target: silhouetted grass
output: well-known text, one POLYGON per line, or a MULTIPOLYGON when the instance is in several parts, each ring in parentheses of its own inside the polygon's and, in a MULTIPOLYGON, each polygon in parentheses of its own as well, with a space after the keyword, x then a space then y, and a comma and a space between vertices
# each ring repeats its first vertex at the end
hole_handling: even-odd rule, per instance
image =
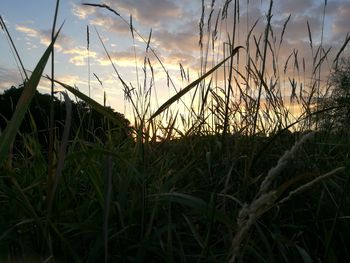
MULTIPOLYGON (((134 111, 133 128, 128 127, 109 110, 85 94, 59 80, 51 79, 104 117, 101 127, 83 125, 86 112, 78 111, 79 123, 71 123, 71 100, 65 95, 67 109, 64 135, 53 139, 52 167, 48 163, 40 141, 33 134, 17 133, 53 46, 49 46, 29 80, 29 88, 24 89, 20 105, 0 137, 0 261, 7 262, 156 262, 341 262, 350 257, 346 244, 350 233, 349 166, 349 133, 345 130, 318 129, 314 116, 328 110, 314 111, 314 101, 320 99, 322 91, 318 77, 321 67, 329 53, 320 46, 315 52, 310 26, 307 25, 313 59, 310 83, 302 82, 307 92, 296 93, 300 77, 287 76, 293 92, 287 100, 282 94, 282 75, 286 76, 290 60, 299 75, 306 75, 305 60, 299 65, 297 52, 293 51, 286 61, 280 61, 279 53, 290 17, 285 20, 280 36, 276 37, 270 20, 273 14, 273 0, 269 4, 264 32, 259 36, 254 34, 255 23, 249 28, 245 46, 238 42, 238 29, 243 21, 238 19, 240 1, 226 1, 221 9, 215 13, 215 1, 212 1, 207 22, 203 4, 200 26, 201 72, 200 77, 179 90, 172 84, 177 93, 155 109, 151 97, 152 87, 138 85, 135 89, 119 74, 97 30, 95 30, 134 111), (183 114, 171 105, 178 100, 185 105, 184 97, 190 95, 190 89, 194 98, 183 107, 189 111, 183 114), (8 154, 16 135, 22 139, 22 148, 8 154), (288 99, 301 109, 297 115, 286 107, 288 99), (131 129, 131 137, 121 138, 116 130, 131 129), (231 16, 235 17, 231 28, 225 27, 231 16), (47 175, 52 168, 52 180, 49 184, 47 175), (222 86, 218 85, 221 72, 224 77, 222 86), (222 43, 225 48, 223 52, 219 48, 222 43), (216 26, 210 28, 214 18, 216 26)), ((86 4, 105 9, 129 25, 133 40, 136 34, 147 44, 143 67, 151 70, 153 79, 152 62, 147 56, 148 51, 152 52, 169 78, 169 83, 173 83, 163 63, 152 48, 151 33, 146 41, 120 13, 107 5, 86 4)), ((34 118, 32 132, 37 132, 34 118)), ((142 82, 141 76, 137 73, 138 84, 142 82)))

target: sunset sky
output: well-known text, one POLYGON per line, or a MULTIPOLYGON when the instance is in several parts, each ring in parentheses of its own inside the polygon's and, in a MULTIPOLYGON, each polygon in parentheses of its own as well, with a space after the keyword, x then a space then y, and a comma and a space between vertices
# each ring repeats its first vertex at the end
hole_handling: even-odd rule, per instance
MULTIPOLYGON (((81 0, 61 0, 59 10, 58 25, 66 21, 55 47, 56 60, 55 65, 56 79, 71 85, 75 85, 86 94, 88 94, 88 65, 86 28, 89 24, 90 34, 91 97, 102 103, 104 89, 108 95, 107 104, 119 111, 124 112, 124 98, 123 89, 105 53, 94 28, 96 27, 121 76, 125 82, 137 86, 137 75, 135 67, 135 51, 138 68, 139 83, 143 85, 143 73, 142 69, 146 46, 136 35, 133 41, 129 27, 118 17, 105 9, 83 6, 81 0), (97 75, 104 87, 102 87, 93 74, 97 75)), ((181 79, 179 62, 185 70, 189 69, 191 81, 197 77, 200 69, 199 26, 202 9, 202 0, 120 0, 98 1, 88 0, 84 2, 109 5, 128 21, 131 13, 134 27, 146 40, 152 28, 151 45, 163 62, 177 89, 183 88, 188 83, 181 79)), ((32 70, 49 44, 56 0, 0 0, 0 14, 4 20, 27 70, 32 70)), ((299 57, 307 57, 310 53, 307 21, 309 22, 315 47, 320 44, 323 13, 325 1, 321 0, 275 0, 273 7, 273 27, 278 38, 286 20, 291 13, 291 18, 286 30, 283 44, 279 56, 286 59, 294 49, 299 51, 299 57)), ((326 14, 323 43, 325 48, 332 47, 330 54, 335 55, 343 43, 350 28, 350 0, 328 0, 326 7, 326 14)), ((269 4, 266 0, 250 0, 247 7, 247 1, 240 1, 240 20, 242 24, 237 41, 244 45, 246 33, 256 20, 260 18, 253 34, 259 36, 263 31, 269 4)), ((0 33, 0 91, 21 83, 21 76, 5 35, 0 33)), ((166 75, 152 55, 149 54, 154 69, 155 79, 154 87, 160 104, 175 92, 172 87, 167 87, 166 75)), ((205 21, 207 21, 211 8, 211 1, 206 0, 205 21)), ((50 85, 44 81, 40 85, 40 91, 48 93, 50 85)), ((214 14, 223 6, 223 1, 215 1, 214 14)), ((332 65, 330 61, 324 71, 328 73, 332 65)), ((349 55, 349 48, 345 48, 344 55, 349 55)), ((50 72, 49 65, 45 72, 50 72)), ((229 12, 233 9, 231 4, 229 12)))

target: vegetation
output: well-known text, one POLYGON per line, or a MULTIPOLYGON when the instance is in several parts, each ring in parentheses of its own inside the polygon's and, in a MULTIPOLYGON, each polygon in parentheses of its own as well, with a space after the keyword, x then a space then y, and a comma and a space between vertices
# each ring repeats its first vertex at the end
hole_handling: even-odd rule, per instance
MULTIPOLYGON (((70 139, 73 140, 78 134, 89 141, 93 143, 95 139, 106 140, 103 130, 108 129, 105 125, 104 116, 95 110, 91 108, 82 100, 76 103, 72 102, 72 106, 71 113, 72 117, 71 134, 70 139)), ((49 117, 46 110, 50 108, 51 97, 47 94, 41 94, 36 91, 31 104, 19 130, 20 134, 29 134, 33 135, 32 132, 37 133, 33 136, 37 138, 42 146, 47 146, 49 142, 49 117)), ((8 122, 11 118, 14 112, 17 103, 25 85, 25 84, 18 88, 12 87, 0 95, 0 99, 1 103, 0 108, 1 117, 0 122, 0 130, 4 130, 8 122)), ((57 138, 62 138, 66 113, 65 103, 54 97, 54 107, 55 133, 57 138)), ((131 136, 130 123, 122 114, 114 112, 113 108, 107 107, 105 109, 116 116, 114 117, 120 120, 122 128, 118 128, 118 126, 110 127, 113 131, 114 137, 118 137, 122 141, 131 136)), ((17 141, 19 144, 22 140, 19 137, 17 141)))
POLYGON ((350 62, 349 58, 345 59, 343 58, 334 70, 331 75, 329 80, 330 84, 328 92, 331 94, 320 101, 320 109, 331 109, 325 111, 320 117, 319 121, 321 128, 328 129, 333 129, 340 130, 349 129, 350 125, 350 62))
MULTIPOLYGON (((152 85, 134 89, 126 84, 111 60, 113 67, 133 108, 134 118, 132 127, 123 116, 99 104, 73 87, 53 79, 52 83, 61 86, 81 100, 75 103, 63 92, 64 103, 51 96, 39 95, 36 89, 43 70, 53 49, 56 33, 53 29, 52 42, 23 88, 15 108, 6 106, 2 112, 0 146, 0 262, 279 262, 343 262, 350 258, 350 253, 346 245, 350 232, 349 133, 345 130, 333 129, 334 125, 322 125, 324 114, 332 114, 345 124, 346 113, 318 104, 314 105, 313 100, 326 101, 328 95, 321 100, 322 91, 317 74, 327 55, 321 44, 316 50, 311 70, 310 86, 298 95, 295 91, 298 83, 291 81, 292 89, 291 98, 297 102, 301 112, 296 115, 287 108, 281 90, 281 73, 275 67, 270 73, 268 65, 278 65, 278 54, 289 19, 285 23, 277 41, 271 23, 273 0, 270 4, 264 30, 258 38, 248 35, 244 49, 236 43, 236 33, 218 24, 227 25, 229 5, 234 5, 234 17, 239 11, 238 1, 226 1, 224 8, 218 12, 214 29, 204 30, 205 16, 203 11, 200 26, 200 45, 202 56, 201 76, 177 93, 156 110, 152 106, 152 85), (51 148, 47 135, 52 120, 57 131, 51 148), (225 58, 211 61, 219 53, 220 41, 226 42, 225 58), (177 101, 189 110, 185 114, 178 113, 172 104, 177 101), (222 87, 217 86, 220 69, 228 77, 222 87), (49 97, 54 107, 54 115, 47 114, 49 97), (184 99, 190 92, 193 98, 188 105, 184 99), (223 30, 223 39, 216 37, 223 30), (238 67, 244 60, 247 64, 243 67, 238 67), (53 156, 50 164, 47 155, 53 156)), ((335 95, 331 100, 347 99, 347 87, 342 80, 349 77, 347 67, 340 66, 331 77, 335 95)), ((145 40, 146 50, 144 72, 152 74, 149 52, 154 54, 158 63, 164 66, 152 47, 150 40, 145 40)), ((15 106, 17 89, 10 89, 1 96, 1 107, 11 100, 15 106)), ((106 9, 123 21, 129 23, 117 12, 108 6, 89 4, 98 8, 106 9)), ((208 28, 214 18, 210 15, 207 19, 208 28)), ((139 33, 129 25, 133 37, 139 33)), ((314 50, 311 33, 309 29, 310 45, 314 50)), ((241 23, 235 19, 233 29, 241 23)), ((169 86, 173 83, 169 75, 169 86)))

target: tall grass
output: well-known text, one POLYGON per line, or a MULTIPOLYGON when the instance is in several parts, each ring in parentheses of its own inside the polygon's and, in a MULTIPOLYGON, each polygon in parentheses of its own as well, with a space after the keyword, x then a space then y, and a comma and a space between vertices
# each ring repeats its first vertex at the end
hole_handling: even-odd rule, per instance
MULTIPOLYGON (((320 99, 322 91, 319 78, 322 64, 328 61, 329 51, 323 49, 322 42, 315 52, 311 28, 307 22, 307 28, 313 60, 311 68, 307 70, 305 59, 298 58, 298 51, 294 50, 283 62, 279 55, 291 16, 286 17, 281 33, 277 36, 272 23, 274 1, 269 1, 263 32, 255 32, 258 20, 251 25, 240 19, 240 1, 226 1, 219 10, 213 0, 208 11, 203 0, 199 29, 199 45, 201 56, 200 76, 180 90, 176 87, 163 62, 152 47, 152 31, 147 40, 134 28, 131 15, 129 22, 116 10, 104 4, 84 4, 106 10, 129 26, 133 42, 136 35, 145 43, 145 56, 141 75, 136 62, 137 88, 133 87, 119 72, 96 27, 95 32, 134 112, 133 127, 127 127, 111 111, 74 87, 54 78, 54 71, 50 79, 103 116, 104 135, 99 137, 93 124, 87 130, 83 130, 84 115, 79 115, 81 123, 73 126, 71 119, 71 100, 65 94, 66 108, 65 130, 61 138, 52 136, 51 155, 57 147, 57 163, 46 159, 43 147, 34 135, 18 133, 20 126, 53 48, 55 37, 30 77, 13 117, 0 137, 0 260, 7 262, 25 261, 29 258, 41 262, 145 262, 311 262, 315 261, 336 262, 350 258, 349 252, 344 245, 350 232, 349 224, 348 173, 349 134, 343 132, 342 137, 330 130, 317 131, 313 116, 320 113, 314 110, 314 102, 320 99), (152 63, 159 63, 176 94, 155 109, 152 98, 154 78, 152 63), (131 130, 132 136, 121 140, 116 130, 131 130), (13 156, 7 154, 16 136, 19 143, 13 156), (286 107, 289 102, 300 109, 297 114, 286 107), (183 113, 174 107, 176 101, 188 112, 183 113), (290 84, 291 94, 286 99, 284 88, 290 84), (246 39, 240 39, 242 27, 246 29, 246 39), (296 76, 287 74, 290 63, 296 76), (12 160, 12 166, 4 165, 7 158, 12 160), (304 75, 311 71, 309 83, 304 75), (154 55, 155 61, 150 60, 148 51, 154 55), (193 95, 188 104, 185 96, 193 95)), ((336 55, 335 64, 349 41, 348 35, 343 46, 336 55)), ((87 47, 92 36, 88 30, 87 47)), ((38 133, 33 120, 33 134, 38 133)), ((182 66, 182 76, 187 79, 185 71, 182 66)), ((134 48, 135 62, 138 53, 134 48)))

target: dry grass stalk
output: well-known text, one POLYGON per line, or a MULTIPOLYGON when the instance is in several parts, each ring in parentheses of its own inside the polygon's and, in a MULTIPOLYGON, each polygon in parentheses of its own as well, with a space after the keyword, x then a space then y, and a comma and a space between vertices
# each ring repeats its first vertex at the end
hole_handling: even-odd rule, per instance
POLYGON ((327 173, 317 177, 317 178, 305 184, 294 190, 289 192, 288 196, 279 201, 277 204, 280 205, 288 201, 293 197, 309 189, 316 184, 325 179, 326 179, 331 176, 336 174, 345 169, 345 167, 338 167, 327 173))
MULTIPOLYGON (((277 193, 275 189, 270 190, 270 187, 275 178, 286 168, 289 160, 293 159, 297 152, 304 143, 306 141, 312 138, 315 134, 315 132, 311 132, 303 136, 290 150, 285 152, 284 154, 279 160, 276 166, 269 170, 269 171, 263 182, 262 182, 258 193, 254 200, 249 204, 245 204, 240 211, 237 218, 237 227, 238 231, 234 237, 232 243, 232 254, 231 258, 229 262, 234 263, 236 259, 239 254, 242 244, 251 227, 257 220, 261 216, 271 207, 278 197, 277 193)), ((306 188, 310 185, 309 184, 305 184, 306 188)), ((304 190, 305 188, 301 189, 304 190)))

